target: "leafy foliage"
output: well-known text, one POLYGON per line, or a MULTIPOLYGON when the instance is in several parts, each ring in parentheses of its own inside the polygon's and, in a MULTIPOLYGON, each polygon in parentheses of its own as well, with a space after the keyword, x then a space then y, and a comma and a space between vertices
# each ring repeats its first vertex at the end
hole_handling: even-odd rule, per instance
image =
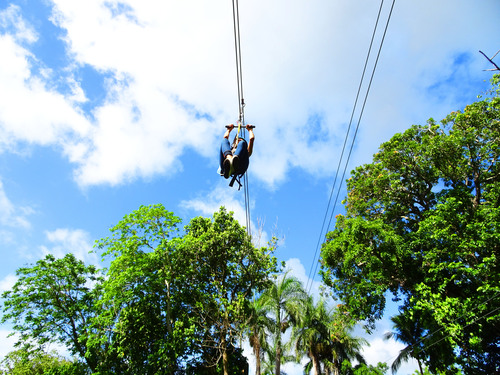
MULTIPOLYGON (((207 348, 214 348, 216 354, 222 357, 225 375, 229 361, 227 348, 234 345, 237 339, 243 334, 251 298, 254 292, 260 292, 269 285, 269 274, 276 272, 277 263, 275 257, 271 255, 274 248, 256 248, 252 245, 244 228, 239 225, 232 215, 222 208, 211 219, 199 217, 191 220, 186 229, 183 246, 185 257, 189 258, 189 269, 186 273, 188 282, 192 286, 190 293, 193 300, 190 309, 198 319, 197 329, 203 334, 202 347, 207 348)), ((211 362, 217 362, 217 355, 211 362)))
POLYGON ((282 336, 288 328, 297 323, 300 315, 304 310, 308 297, 300 281, 295 277, 289 275, 287 271, 282 277, 276 278, 274 283, 269 286, 260 297, 264 306, 268 309, 272 322, 272 328, 271 333, 274 340, 273 345, 275 352, 275 375, 281 374, 281 364, 284 353, 282 340, 282 336))
POLYGON ((342 364, 342 369, 340 374, 345 375, 383 375, 387 373, 388 368, 385 363, 378 363, 377 366, 363 364, 359 364, 353 367, 349 361, 345 360, 342 364))
POLYGON ((269 275, 275 272, 277 263, 273 254, 274 244, 267 248, 254 248, 243 227, 223 208, 211 218, 193 218, 181 236, 177 227, 181 220, 161 205, 143 206, 126 216, 112 228, 110 237, 97 241, 95 248, 111 261, 104 276, 93 266, 87 266, 70 254, 59 260, 50 255, 33 266, 18 269, 19 279, 12 290, 4 293, 3 322, 12 321, 14 330, 21 336, 17 345, 27 354, 51 342, 57 342, 67 347, 70 352, 86 362, 87 370, 95 374, 123 373, 144 374, 173 374, 184 371, 224 374, 235 373, 248 366, 236 343, 245 330, 250 302, 254 292, 262 291, 270 282, 269 275))
POLYGON ((291 339, 295 346, 298 361, 305 354, 311 361, 305 365, 306 369, 312 368, 314 374, 321 374, 321 368, 323 367, 327 373, 340 373, 344 361, 350 362, 355 361, 361 364, 366 363, 361 353, 362 346, 368 344, 365 340, 352 336, 350 332, 353 328, 350 320, 334 308, 330 308, 325 300, 321 299, 315 304, 311 296, 307 302, 298 324, 293 327, 291 339))
POLYGON ((76 259, 74 255, 70 254, 61 259, 56 259, 53 255, 48 255, 31 267, 20 268, 17 272, 18 279, 12 289, 3 293, 3 310, 2 323, 11 320, 14 324, 13 329, 21 336, 16 346, 28 353, 47 343, 56 342, 66 346, 71 353, 85 359, 90 369, 96 370, 99 354, 86 356, 87 350, 86 340, 91 333, 90 326, 96 315, 94 305, 100 293, 100 287, 92 288, 91 283, 98 283, 101 279, 98 270, 93 266, 87 266, 81 261, 76 259))
MULTIPOLYGON (((369 330, 384 311, 388 291, 400 302, 401 313, 414 321, 418 319, 427 336, 423 344, 427 349, 426 361, 432 371, 450 369, 457 362, 466 373, 495 372, 500 361, 499 339, 500 319, 500 271, 499 267, 500 233, 500 168, 498 161, 500 154, 500 99, 495 85, 492 95, 466 107, 463 112, 453 112, 439 124, 430 118, 426 126, 414 126, 383 144, 371 163, 354 169, 349 180, 345 215, 338 215, 335 230, 329 233, 327 242, 322 249, 322 275, 324 280, 345 303, 346 309, 357 319, 365 319, 369 330)), ((493 83, 498 86, 498 77, 493 83)))
POLYGON ((116 225, 110 229, 112 236, 98 241, 96 246, 103 251, 103 256, 112 258, 103 287, 103 294, 97 307, 100 312, 91 341, 93 348, 108 353, 108 360, 102 363, 101 370, 117 372, 122 368, 137 374, 162 372, 168 374, 174 372, 183 356, 188 354, 192 333, 190 321, 182 307, 182 300, 178 291, 183 289, 182 274, 182 263, 178 258, 177 245, 178 239, 171 239, 171 235, 176 233, 180 220, 161 205, 142 206, 137 210, 127 215, 116 225))
POLYGON ((24 375, 28 374, 33 375, 84 375, 89 374, 86 366, 77 361, 70 361, 55 354, 54 352, 48 353, 37 351, 28 352, 22 349, 8 353, 2 362, 2 368, 0 368, 0 375, 24 375))

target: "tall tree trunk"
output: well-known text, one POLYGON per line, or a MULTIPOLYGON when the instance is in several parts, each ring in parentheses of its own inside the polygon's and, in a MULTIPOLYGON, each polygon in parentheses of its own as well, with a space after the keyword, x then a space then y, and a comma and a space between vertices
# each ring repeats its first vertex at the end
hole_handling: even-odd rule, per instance
POLYGON ((333 371, 333 375, 339 375, 340 373, 340 368, 337 360, 334 361, 333 371))
MULTIPOLYGON (((164 281, 165 283, 167 295, 167 301, 166 316, 167 326, 166 328, 169 336, 171 340, 173 336, 173 326, 172 309, 170 301, 171 301, 171 289, 169 281, 166 278, 164 281)), ((167 366, 167 375, 173 375, 175 370, 174 365, 171 361, 167 361, 170 363, 167 366)))
POLYGON ((229 360, 228 356, 227 347, 225 336, 225 333, 221 339, 221 347, 222 353, 223 367, 223 371, 224 375, 229 375, 229 360))
POLYGON ((280 375, 281 373, 280 367, 281 365, 281 339, 278 339, 278 343, 279 343, 278 347, 276 349, 275 369, 275 375, 280 375))
POLYGON ((229 360, 228 356, 227 349, 223 349, 223 356, 222 354, 223 362, 223 367, 224 375, 229 375, 229 360))
POLYGON ((311 357, 313 367, 313 371, 315 375, 321 375, 321 365, 318 358, 314 353, 310 353, 310 359, 311 357))
POLYGON ((281 344, 282 346, 281 339, 281 312, 279 306, 276 312, 276 324, 275 328, 276 336, 276 343, 275 347, 276 347, 275 369, 275 375, 280 375, 281 373, 281 357, 282 351, 281 344))
POLYGON ((253 347, 254 353, 256 360, 256 368, 255 375, 261 375, 261 360, 260 355, 261 349, 259 341, 258 336, 254 336, 253 339, 253 347))

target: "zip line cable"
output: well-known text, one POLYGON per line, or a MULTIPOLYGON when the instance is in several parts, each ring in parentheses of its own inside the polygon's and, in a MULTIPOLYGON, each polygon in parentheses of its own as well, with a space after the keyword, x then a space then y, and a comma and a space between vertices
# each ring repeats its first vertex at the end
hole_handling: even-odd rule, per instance
POLYGON ((243 86, 242 76, 241 61, 241 46, 240 39, 239 16, 239 9, 238 0, 232 0, 233 10, 233 23, 235 43, 235 52, 236 68, 238 91, 239 120, 242 125, 244 124, 244 109, 243 86))
MULTIPOLYGON (((351 127, 359 96, 365 74, 378 24, 383 6, 384 0, 382 0, 379 9, 365 63, 358 89, 346 136, 344 142, 338 166, 324 218, 313 259, 308 278, 308 282, 306 289, 309 293, 312 286, 312 275, 317 272, 318 264, 316 261, 322 237, 323 237, 323 231, 330 207, 332 197, 337 181, 339 169, 342 162, 346 144, 351 127)), ((331 212, 325 235, 328 233, 338 200, 340 192, 340 187, 344 178, 352 152, 355 141, 368 96, 376 69, 391 17, 395 2, 395 0, 393 0, 390 11, 388 16, 376 59, 372 72, 369 84, 365 94, 363 105, 359 116, 355 132, 351 144, 341 179, 337 190, 337 194, 331 212)))
MULTIPOLYGON (((239 126, 243 127, 245 123, 244 116, 244 110, 245 104, 243 94, 243 89, 242 66, 240 34, 239 19, 239 7, 238 0, 232 0, 233 14, 234 44, 237 80, 238 92, 239 126)), ((246 218, 246 230, 249 237, 251 237, 251 219, 250 212, 249 193, 247 171, 243 176, 245 206, 246 218)), ((245 132, 243 129, 243 134, 245 137, 245 132)))

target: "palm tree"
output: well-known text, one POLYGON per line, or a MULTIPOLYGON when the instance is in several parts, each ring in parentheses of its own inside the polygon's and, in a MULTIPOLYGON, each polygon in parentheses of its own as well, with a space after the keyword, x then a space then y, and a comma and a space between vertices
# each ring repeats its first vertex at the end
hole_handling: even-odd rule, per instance
POLYGON ((277 278, 275 282, 267 289, 263 293, 261 297, 263 305, 268 308, 273 320, 274 326, 271 332, 274 338, 275 355, 275 375, 280 375, 281 371, 281 364, 283 352, 282 335, 291 325, 295 324, 304 308, 307 296, 302 284, 297 278, 288 275, 288 271, 281 277, 277 278))
POLYGON ((268 349, 267 341, 268 333, 273 329, 272 321, 268 316, 268 308, 263 303, 262 298, 256 298, 251 302, 250 309, 250 315, 248 321, 248 334, 249 342, 253 350, 254 355, 256 359, 256 366, 255 375, 261 375, 261 360, 268 349))
POLYGON ((391 321, 393 322, 393 326, 394 332, 389 332, 384 335, 385 340, 393 338, 397 341, 401 342, 407 345, 406 347, 401 350, 398 356, 391 365, 391 370, 394 374, 398 370, 402 363, 406 362, 410 358, 414 358, 418 363, 420 374, 424 374, 421 361, 424 351, 421 338, 424 334, 424 330, 420 324, 418 316, 412 318, 404 313, 391 317, 391 321))
POLYGON ((320 359, 321 353, 325 350, 324 346, 329 344, 329 327, 331 316, 323 300, 320 300, 315 306, 311 296, 308 300, 304 314, 299 324, 294 327, 292 331, 291 340, 294 344, 298 362, 304 354, 309 357, 310 361, 305 367, 307 373, 312 368, 314 375, 321 375, 321 366, 320 359))
POLYGON ((297 359, 305 355, 309 356, 310 362, 305 365, 306 372, 312 370, 315 375, 321 375, 322 364, 326 374, 334 373, 339 374, 341 369, 342 363, 346 359, 350 361, 355 359, 361 363, 365 363, 364 359, 360 353, 362 346, 366 344, 366 340, 354 337, 349 333, 352 327, 342 315, 338 314, 336 310, 328 307, 326 301, 321 298, 316 305, 311 297, 309 298, 305 314, 299 325, 295 326, 292 333, 292 339, 295 344, 297 359))
POLYGON ((355 360, 361 364, 367 364, 361 353, 362 347, 369 344, 366 340, 360 337, 354 337, 351 333, 354 327, 353 325, 342 319, 338 319, 338 315, 335 314, 331 330, 331 346, 323 358, 323 362, 325 365, 325 371, 326 375, 330 375, 332 373, 335 375, 339 375, 342 367, 342 363, 346 360, 351 362, 355 360))
MULTIPOLYGON (((262 362, 262 375, 271 375, 275 372, 276 356, 276 349, 274 345, 271 345, 266 348, 264 358, 262 362)), ((295 361, 294 356, 288 355, 285 350, 285 353, 282 353, 280 362, 283 364, 295 361)), ((280 375, 285 375, 287 374, 280 369, 280 375)))

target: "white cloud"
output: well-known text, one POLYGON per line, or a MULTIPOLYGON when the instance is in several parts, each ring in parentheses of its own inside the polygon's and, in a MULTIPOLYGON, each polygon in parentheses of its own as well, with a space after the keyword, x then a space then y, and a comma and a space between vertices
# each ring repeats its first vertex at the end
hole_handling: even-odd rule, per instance
MULTIPOLYGON (((391 339, 392 340, 385 340, 379 337, 370 339, 368 336, 368 340, 371 346, 364 347, 363 354, 367 363, 376 366, 378 362, 385 362, 390 367, 393 362, 397 357, 399 353, 404 347, 404 345, 391 339)), ((414 373, 418 366, 417 362, 413 359, 411 359, 407 362, 403 363, 396 373, 402 375, 408 375, 414 373)))
POLYGON ((33 211, 30 207, 16 207, 10 200, 7 196, 4 189, 2 181, 0 179, 0 225, 7 227, 14 227, 26 229, 30 228, 30 224, 27 218, 33 211))
MULTIPOLYGON (((90 0, 83 2, 52 0, 53 12, 52 21, 64 31, 69 70, 86 66, 107 77, 103 102, 85 115, 80 108, 86 94, 77 81, 68 82, 72 91, 64 95, 50 88, 51 72, 36 75, 35 70, 45 68, 28 47, 37 39, 36 31, 23 20, 18 8, 11 6, 0 15, 0 22, 9 23, 11 31, 0 36, 0 80, 0 133, 4 149, 21 141, 46 145, 59 145, 75 167, 75 177, 80 185, 117 184, 152 175, 178 173, 182 168, 182 155, 188 149, 212 158, 225 124, 238 119, 231 5, 197 0, 189 2, 169 1, 143 2, 90 0)), ((272 187, 285 180, 291 168, 302 168, 314 175, 332 174, 335 170, 378 8, 375 3, 314 0, 306 3, 256 0, 240 6, 240 21, 246 120, 256 125, 256 145, 251 167, 253 175, 272 187)), ((396 4, 358 137, 352 165, 368 161, 380 143, 415 122, 424 122, 430 116, 438 117, 456 108, 460 102, 459 96, 476 82, 486 79, 484 61, 477 51, 497 48, 497 0, 484 0, 480 5, 463 0, 426 2, 396 4), (466 53, 470 57, 462 68, 457 68, 456 57, 466 53), (482 27, 463 27, 465 21, 482 27)), ((383 13, 381 31, 388 6, 383 13)))
POLYGON ((16 343, 17 339, 15 335, 10 337, 8 337, 8 335, 13 332, 12 331, 1 329, 0 332, 0 358, 2 358, 6 355, 13 350, 14 350, 14 344, 16 343))
POLYGON ((10 4, 6 9, 0 12, 0 28, 8 28, 13 30, 12 35, 17 41, 31 43, 35 42, 38 38, 38 36, 34 29, 24 21, 24 20, 20 15, 20 8, 14 4, 10 4))
POLYGON ((48 254, 52 254, 57 258, 61 258, 70 253, 74 254, 79 259, 91 264, 98 265, 99 263, 98 257, 93 253, 89 253, 93 248, 89 233, 80 229, 74 229, 60 228, 53 231, 47 231, 46 236, 48 241, 53 244, 51 247, 41 246, 42 256, 46 256, 48 254))
POLYGON ((17 276, 13 275, 14 274, 9 274, 1 280, 0 281, 0 294, 3 294, 3 292, 11 290, 14 285, 17 281, 18 280, 17 276))
MULTIPOLYGON (((78 63, 90 65, 99 71, 112 73, 114 79, 109 81, 106 102, 94 111, 95 127, 91 137, 92 148, 75 159, 79 166, 76 172, 77 181, 83 185, 106 183, 116 184, 139 177, 145 177, 160 173, 175 173, 182 167, 179 160, 184 149, 189 146, 204 156, 211 155, 216 138, 217 125, 211 123, 210 118, 222 124, 228 121, 220 117, 224 106, 213 92, 220 93, 227 64, 220 64, 219 45, 204 39, 218 33, 219 23, 215 22, 209 30, 203 28, 209 16, 200 13, 205 7, 177 3, 174 10, 171 3, 135 3, 133 8, 124 2, 114 8, 111 2, 91 1, 82 4, 54 1, 54 21, 67 31, 67 41, 78 63), (120 15, 119 7, 126 10, 120 15)), ((215 11, 217 4, 210 4, 210 12, 215 11)))
POLYGON ((15 145, 19 142, 35 143, 45 145, 57 144, 62 146, 63 150, 67 152, 77 139, 85 135, 89 130, 89 124, 83 115, 72 106, 72 102, 54 89, 49 88, 51 78, 50 71, 45 68, 28 49, 30 44, 36 42, 37 36, 31 27, 27 25, 21 15, 18 7, 12 5, 0 13, 0 25, 9 30, 0 35, 0 80, 2 84, 0 88, 0 153, 4 149, 15 150, 15 145), (36 74, 37 67, 42 73, 36 74))
POLYGON ((290 275, 292 275, 302 282, 305 289, 306 287, 308 292, 312 295, 316 301, 319 300, 321 290, 322 282, 313 280, 309 278, 309 270, 306 271, 305 267, 298 258, 289 258, 285 263, 285 271, 288 270, 290 271, 290 275))

